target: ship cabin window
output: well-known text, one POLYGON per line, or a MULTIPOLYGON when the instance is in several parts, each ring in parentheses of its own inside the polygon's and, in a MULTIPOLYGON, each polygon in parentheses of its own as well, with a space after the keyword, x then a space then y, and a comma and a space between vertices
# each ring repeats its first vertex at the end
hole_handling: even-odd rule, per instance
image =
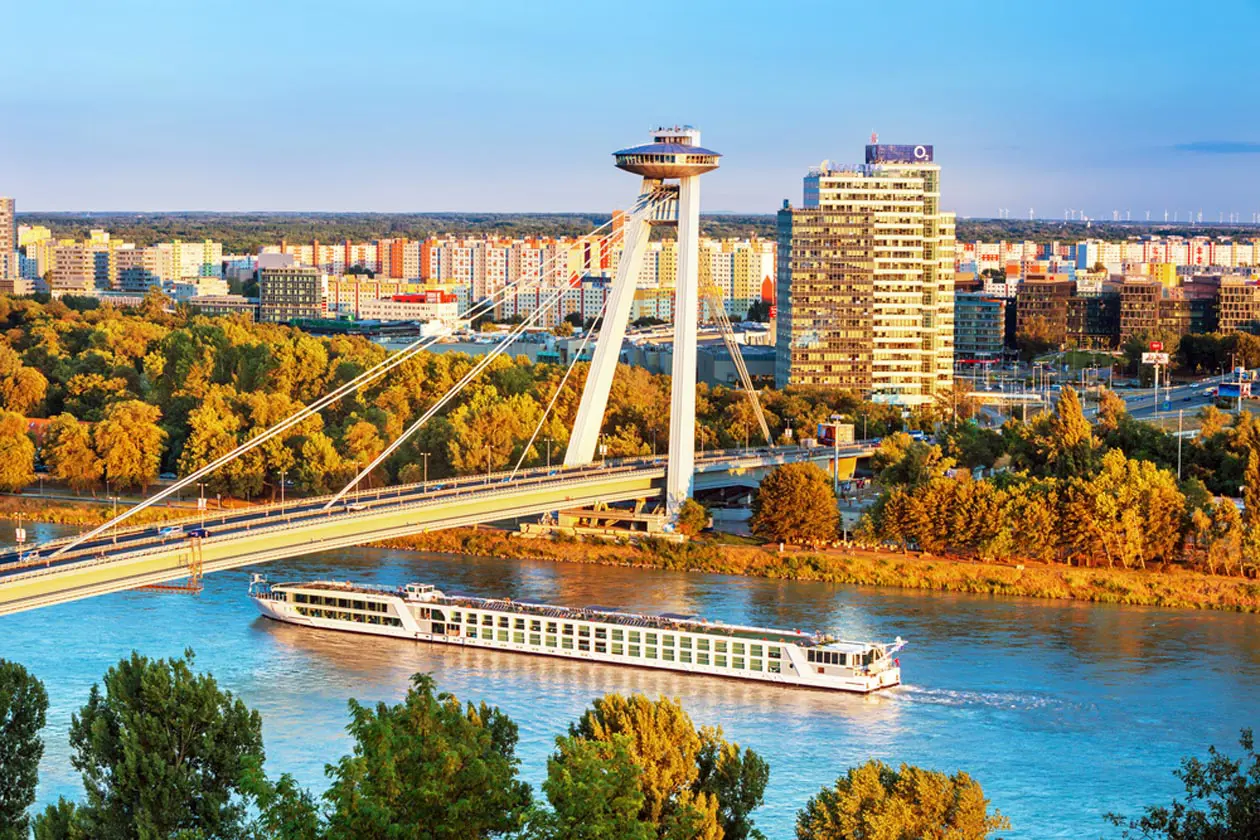
POLYGON ((692 661, 692 654, 690 650, 680 650, 678 654, 680 662, 689 663, 692 661))
POLYGON ((702 665, 710 665, 710 658, 708 653, 704 652, 698 652, 696 655, 696 663, 702 665))
POLYGON ((705 638, 700 638, 696 640, 696 646, 698 650, 707 651, 710 649, 710 641, 705 638))
POLYGON ((563 626, 563 635, 570 636, 574 635, 574 628, 573 624, 569 623, 565 623, 563 626))
POLYGON ((607 629, 602 627, 596 627, 594 632, 595 638, 600 639, 607 639, 607 629))
POLYGON ((294 602, 302 604, 308 603, 308 596, 304 593, 294 593, 294 602))
POLYGON ((658 635, 655 633, 646 633, 646 644, 651 645, 656 645, 658 642, 658 635))
POLYGON ((541 643, 541 638, 540 634, 536 633, 531 633, 529 636, 529 644, 535 646, 539 646, 541 643))
POLYGON ((469 638, 478 638, 478 632, 476 626, 470 624, 465 630, 465 635, 469 638))
POLYGON ((556 622, 546 622, 546 633, 554 634, 558 632, 558 626, 556 622))
POLYGON ((641 632, 632 630, 628 634, 628 640, 633 643, 637 643, 641 641, 641 632))
POLYGON ((540 633, 542 629, 542 622, 538 620, 531 620, 529 629, 533 632, 537 632, 540 633))
POLYGON ((732 667, 736 669, 741 669, 741 670, 745 668, 745 661, 743 657, 732 657, 732 667))
POLYGON ((525 632, 513 632, 512 637, 512 642, 519 644, 524 644, 525 640, 525 632))
POLYGON ((662 634, 662 645, 669 647, 673 647, 675 643, 675 637, 672 635, 662 634))
POLYGON ((749 669, 753 671, 763 671, 763 664, 761 660, 757 659, 752 659, 754 660, 750 660, 749 669))
POLYGON ((508 628, 510 625, 509 619, 506 617, 499 617, 498 624, 499 628, 508 628))
POLYGON ((662 648, 661 653, 662 659, 668 661, 674 661, 675 657, 675 651, 671 648, 662 648))
POLYGON ((578 625, 578 636, 589 638, 591 635, 591 627, 583 625, 578 625))
POLYGON ((525 630, 525 619, 521 618, 515 618, 513 624, 514 629, 521 630, 525 630))
POLYGON ((727 657, 724 655, 718 654, 714 656, 714 665, 717 667, 727 667, 727 657))
POLYGON ((505 642, 509 641, 509 635, 508 631, 504 630, 500 630, 496 632, 498 641, 505 642))
POLYGON ((462 616, 460 612, 456 611, 451 614, 451 623, 462 623, 462 616))
POLYGON ((611 632, 611 636, 612 640, 617 641, 624 641, 624 630, 617 628, 613 628, 611 632))
POLYGON ((545 643, 547 647, 551 647, 553 648, 557 646, 557 640, 556 636, 552 635, 547 635, 545 638, 545 643))
POLYGON ((657 649, 654 647, 647 647, 645 650, 645 658, 650 659, 657 659, 657 649))
POLYGON ((584 651, 590 651, 590 641, 586 639, 578 639, 578 649, 584 651))
POLYGON ((364 602, 360 600, 354 600, 352 608, 358 610, 364 610, 364 602))
POLYGON ((763 646, 758 644, 753 644, 749 646, 749 652, 750 656, 755 657, 759 657, 763 656, 763 646))
POLYGON ((483 626, 488 626, 492 627, 494 623, 492 615, 487 614, 483 614, 481 618, 481 622, 483 626))
POLYGON ((625 649, 624 644, 615 642, 611 643, 611 650, 612 654, 617 655, 624 655, 625 649))
POLYGON ((768 657, 771 659, 780 659, 782 655, 782 652, 780 648, 773 646, 768 647, 768 657))
POLYGON ((808 661, 823 665, 845 665, 847 659, 855 663, 860 658, 856 656, 847 657, 843 654, 832 651, 819 651, 811 650, 806 653, 808 661))
POLYGON ((629 647, 629 655, 632 657, 641 657, 641 650, 640 646, 631 644, 629 647))
POLYGON ((715 651, 723 653, 727 651, 727 642, 723 640, 717 640, 714 647, 715 651))
POLYGON ((435 622, 432 625, 432 633, 437 634, 446 634, 445 623, 435 622))
POLYGON ((569 637, 561 637, 562 647, 563 649, 572 650, 574 647, 574 640, 569 637))
POLYGON ((772 673, 781 673, 781 663, 773 661, 769 663, 768 671, 772 673))
POLYGON ((680 648, 689 649, 692 647, 692 638, 685 636, 680 636, 678 642, 680 648))
POLYGON ((598 641, 598 640, 594 642, 594 648, 595 652, 600 653, 607 653, 607 643, 604 641, 598 641))
POLYGON ((434 609, 430 611, 430 615, 431 619, 438 621, 445 621, 445 614, 443 611, 434 609))
POLYGON ((732 654, 741 654, 745 653, 745 644, 741 642, 732 642, 731 649, 732 654))

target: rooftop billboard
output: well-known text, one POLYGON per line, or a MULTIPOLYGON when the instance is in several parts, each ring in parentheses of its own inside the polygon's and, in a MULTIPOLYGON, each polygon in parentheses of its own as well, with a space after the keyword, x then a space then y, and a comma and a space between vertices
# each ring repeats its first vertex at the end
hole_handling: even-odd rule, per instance
POLYGON ((929 163, 933 161, 933 145, 905 145, 875 144, 866 146, 866 164, 889 163, 929 163))

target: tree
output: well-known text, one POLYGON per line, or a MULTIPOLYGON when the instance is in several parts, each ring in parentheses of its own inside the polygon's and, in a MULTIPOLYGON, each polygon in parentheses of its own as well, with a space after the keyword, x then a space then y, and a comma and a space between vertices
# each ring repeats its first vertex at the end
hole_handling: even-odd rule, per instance
POLYGON ((35 800, 39 764, 44 750, 40 732, 45 725, 48 699, 43 683, 32 675, 21 665, 0 659, 0 840, 24 840, 28 837, 30 820, 26 812, 35 800))
POLYGON ((1253 448, 1249 453, 1242 492, 1244 507, 1242 518, 1243 531, 1242 542, 1242 552, 1244 561, 1253 568, 1260 567, 1260 453, 1253 448))
POLYGON ((1094 437, 1091 426, 1084 416, 1081 404, 1075 390, 1066 386, 1061 392, 1053 414, 1049 418, 1047 434, 1038 440, 1038 448, 1050 472, 1063 478, 1092 473, 1096 466, 1095 450, 1098 442, 1094 437))
POLYGON ((52 805, 36 820, 36 832, 50 838, 82 836, 102 840, 173 837, 184 831, 208 838, 242 838, 247 810, 240 783, 247 768, 262 763, 261 717, 227 691, 220 689, 211 675, 193 673, 193 652, 187 651, 180 659, 152 660, 135 653, 108 670, 101 685, 93 685, 87 704, 71 720, 72 765, 81 772, 88 799, 80 806, 52 805))
POLYGON ((681 506, 678 513, 677 528, 679 532, 689 537, 695 536, 708 526, 710 521, 710 513, 704 505, 688 497, 681 506))
POLYGON ((745 317, 745 321, 766 323, 770 318, 770 303, 760 299, 755 299, 749 306, 745 317))
POLYGON ((769 782, 770 770, 768 762, 750 749, 741 750, 737 744, 725 742, 720 729, 706 727, 701 730, 702 747, 697 757, 699 772, 696 788, 702 792, 712 795, 718 801, 718 817, 723 829, 723 840, 762 840, 763 834, 754 827, 750 814, 763 803, 765 789, 769 782))
POLYGON ((354 752, 328 768, 331 785, 324 797, 329 805, 327 840, 357 840, 361 838, 389 838, 393 840, 473 840, 506 835, 521 828, 531 800, 529 786, 517 779, 519 761, 516 757, 517 726, 497 708, 461 704, 452 694, 437 693, 431 676, 417 673, 403 702, 393 707, 380 702, 374 709, 350 700, 351 722, 348 729, 355 742, 354 752))
POLYGON ((907 838, 949 838, 953 840, 985 840, 995 831, 1009 827, 1009 822, 998 812, 990 813, 980 785, 961 771, 951 776, 903 764, 897 771, 880 761, 873 760, 851 769, 831 787, 821 789, 797 815, 796 840, 903 840, 907 838))
POLYGON ((1122 420, 1127 413, 1127 405, 1123 398, 1110 389, 1103 389, 1100 396, 1097 415, 1099 428, 1104 432, 1113 432, 1119 428, 1122 420))
POLYGON ((529 835, 534 840, 655 840, 657 833, 653 825, 640 819, 644 798, 639 781, 641 772, 630 753, 628 736, 619 735, 608 741, 595 741, 571 736, 558 738, 556 753, 548 760, 547 777, 542 786, 551 810, 537 814, 532 820, 529 835))
POLYGON ((11 411, 0 410, 0 490, 7 492, 17 492, 35 480, 34 465, 35 447, 26 430, 26 419, 21 415, 11 411))
POLYGON ((148 486, 158 475, 163 445, 169 435, 157 425, 161 415, 158 408, 137 400, 112 403, 105 409, 103 419, 95 425, 93 437, 94 447, 102 463, 105 478, 115 488, 148 486))
POLYGON ((27 416, 35 412, 44 401, 48 386, 48 380, 38 369, 24 365, 19 356, 7 343, 0 341, 0 407, 27 416))
POLYGON ((321 494, 331 492, 335 483, 344 470, 343 462, 331 439, 324 432, 315 432, 308 436, 301 448, 301 459, 298 465, 296 479, 300 486, 311 492, 321 494))
POLYGON ((64 482, 77 492, 88 489, 98 484, 103 474, 103 464, 93 448, 90 428, 68 413, 62 413, 53 418, 46 431, 43 449, 43 457, 53 478, 64 482))
POLYGON ((750 527, 758 537, 773 542, 816 542, 834 539, 838 533, 839 515, 836 498, 831 479, 816 464, 806 462, 778 466, 766 476, 753 500, 750 527))
POLYGON ((1249 840, 1260 836, 1260 756, 1255 749, 1252 730, 1243 729, 1238 740, 1245 755, 1240 759, 1232 759, 1210 746, 1208 761, 1187 757, 1174 774, 1184 785, 1185 801, 1175 799, 1169 806, 1148 806, 1141 818, 1130 820, 1114 813, 1106 817, 1114 824, 1124 828, 1123 837, 1174 840, 1249 840))
POLYGON ((568 321, 562 321, 554 327, 552 332, 557 337, 568 337, 573 335, 575 331, 574 325, 568 321))

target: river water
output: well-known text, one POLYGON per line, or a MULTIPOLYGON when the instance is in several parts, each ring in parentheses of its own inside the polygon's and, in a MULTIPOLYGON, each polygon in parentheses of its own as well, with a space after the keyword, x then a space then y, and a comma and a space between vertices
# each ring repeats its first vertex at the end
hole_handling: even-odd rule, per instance
MULTIPOLYGON (((520 726, 524 777, 537 786, 554 739, 597 696, 614 691, 678 697, 698 724, 721 724, 729 738, 763 753, 772 766, 771 783, 757 821, 770 838, 791 838, 796 811, 823 785, 870 757, 971 774, 1014 826, 1009 838, 1088 838, 1116 836, 1101 816, 1109 810, 1135 814, 1143 804, 1168 801, 1179 790, 1171 773, 1183 755, 1204 755, 1209 744, 1233 748, 1240 728, 1260 724, 1260 618, 1234 614, 1064 603, 482 558, 452 558, 376 549, 352 549, 270 564, 264 569, 273 581, 326 577, 384 584, 424 581, 472 594, 534 599, 571 606, 614 605, 638 611, 694 613, 731 622, 827 630, 848 638, 909 639, 901 658, 906 686, 868 698, 532 657, 305 630, 259 619, 246 595, 248 570, 209 576, 201 596, 121 593, 0 619, 0 657, 22 662, 47 683, 51 704, 39 795, 41 802, 82 795, 65 740, 71 716, 106 669, 133 649, 157 658, 195 649, 198 666, 263 714, 269 773, 292 772, 309 787, 324 789, 323 766, 348 751, 346 699, 398 701, 415 671, 432 672, 442 690, 502 707, 520 726)), ((40 540, 58 532, 55 526, 36 525, 32 536, 40 540)))

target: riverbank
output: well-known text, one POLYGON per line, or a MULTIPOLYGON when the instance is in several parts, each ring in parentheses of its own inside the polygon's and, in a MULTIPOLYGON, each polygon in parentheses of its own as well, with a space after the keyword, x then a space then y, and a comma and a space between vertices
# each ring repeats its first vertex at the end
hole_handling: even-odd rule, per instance
MULTIPOLYGON (((46 522, 66 525, 95 526, 107 521, 113 516, 114 508, 111 504, 85 499, 81 501, 55 500, 33 496, 7 495, 0 498, 0 518, 16 519, 19 515, 25 520, 33 522, 46 522)), ((171 508, 159 506, 142 510, 127 523, 137 525, 192 516, 196 513, 195 509, 184 506, 171 508)), ((135 502, 129 501, 118 506, 119 512, 135 502)))
POLYGON ((787 551, 783 554, 762 546, 700 541, 679 545, 649 540, 640 545, 520 538, 502 530, 479 528, 442 531, 391 540, 380 544, 388 548, 545 561, 732 574, 756 577, 1009 596, 1254 613, 1260 612, 1260 581, 1212 575, 1181 569, 1149 571, 1032 564, 1020 566, 974 562, 967 560, 866 550, 787 551))

